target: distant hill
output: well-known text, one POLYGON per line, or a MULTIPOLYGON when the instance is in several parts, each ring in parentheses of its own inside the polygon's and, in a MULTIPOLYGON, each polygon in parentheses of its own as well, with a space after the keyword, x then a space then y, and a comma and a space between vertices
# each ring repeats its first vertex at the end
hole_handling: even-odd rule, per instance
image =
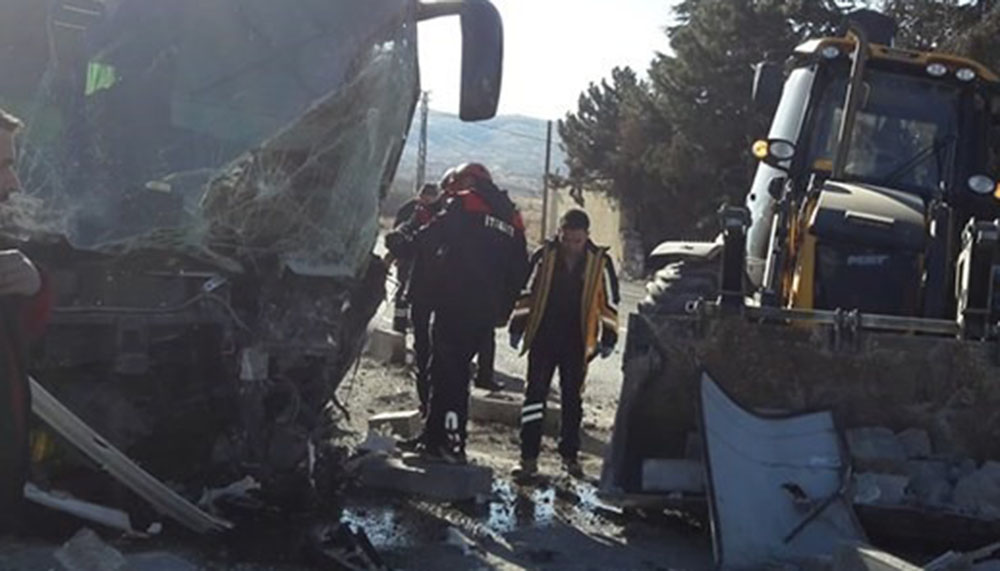
MULTIPOLYGON (((464 123, 457 116, 432 110, 428 122, 428 159, 427 180, 436 182, 447 168, 463 162, 472 161, 482 162, 490 169, 500 186, 516 194, 540 194, 542 179, 544 172, 546 121, 522 116, 501 116, 485 122, 464 123)), ((419 112, 414 120, 407 145, 397 172, 395 188, 399 190, 412 189, 415 178, 419 131, 419 112)), ((559 146, 558 134, 554 124, 551 172, 565 171, 564 156, 559 146)))

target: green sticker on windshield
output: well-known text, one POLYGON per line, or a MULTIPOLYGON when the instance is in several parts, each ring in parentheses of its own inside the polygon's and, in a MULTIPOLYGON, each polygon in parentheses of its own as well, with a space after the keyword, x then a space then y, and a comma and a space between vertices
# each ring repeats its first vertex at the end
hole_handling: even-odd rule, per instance
POLYGON ((109 65, 97 62, 90 62, 88 66, 87 77, 87 82, 85 91, 85 95, 89 96, 99 91, 111 88, 116 83, 117 79, 115 68, 109 65))

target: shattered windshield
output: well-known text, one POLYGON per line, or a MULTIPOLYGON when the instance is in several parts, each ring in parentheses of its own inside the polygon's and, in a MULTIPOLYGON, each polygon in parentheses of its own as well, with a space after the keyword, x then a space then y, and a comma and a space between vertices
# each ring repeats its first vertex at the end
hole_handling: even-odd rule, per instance
MULTIPOLYGON (((930 193, 939 190, 950 174, 949 165, 958 135, 959 91, 954 87, 944 83, 905 75, 881 72, 869 74, 862 91, 862 100, 855 122, 845 169, 846 176, 854 180, 930 193)), ((815 167, 830 171, 837 144, 847 83, 846 78, 840 76, 825 90, 817 114, 815 135, 811 144, 810 162, 815 167)))
POLYGON ((411 115, 418 87, 413 3, 408 0, 70 0, 54 3, 31 0, 9 0, 0 5, 0 73, 0 104, 25 120, 18 161, 24 192, 8 209, 7 216, 26 229, 65 235, 77 248, 182 248, 238 262, 274 255, 300 273, 353 276, 375 242, 378 198, 390 179, 411 115))

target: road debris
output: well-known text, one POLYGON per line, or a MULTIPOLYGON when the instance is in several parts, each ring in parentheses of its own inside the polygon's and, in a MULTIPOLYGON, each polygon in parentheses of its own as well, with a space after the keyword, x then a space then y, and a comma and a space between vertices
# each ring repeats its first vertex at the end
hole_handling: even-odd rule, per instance
POLYGON ((921 571, 921 568, 891 554, 867 545, 856 543, 843 543, 836 548, 833 559, 832 571, 921 571))
POLYGON ((777 562, 794 563, 832 555, 838 544, 844 541, 865 541, 866 537, 843 494, 849 483, 847 459, 842 456, 832 414, 824 412, 776 418, 758 417, 739 407, 704 372, 701 382, 701 410, 706 452, 706 469, 709 476, 709 498, 712 503, 713 535, 719 565, 728 568, 760 568, 777 562))
POLYGON ((161 513, 197 533, 220 532, 233 528, 232 523, 204 512, 144 470, 95 432, 33 379, 29 378, 32 397, 32 411, 58 433, 110 475, 150 503, 161 513))
POLYGON ((25 485, 24 496, 27 500, 50 509, 71 515, 87 521, 118 530, 135 537, 156 535, 163 529, 159 523, 153 523, 144 531, 134 530, 130 515, 124 511, 80 500, 64 492, 51 492, 43 490, 30 482, 25 485))
POLYGON ((359 470, 361 483, 370 488, 412 494, 438 501, 450 501, 473 500, 478 496, 490 494, 492 489, 493 471, 488 467, 471 464, 465 465, 452 465, 444 463, 424 460, 414 454, 405 454, 392 457, 376 456, 362 463, 359 470))
POLYGON ((349 571, 383 571, 389 569, 380 557, 363 529, 355 529, 344 522, 334 527, 317 530, 314 540, 321 562, 330 563, 349 571))
POLYGON ((375 328, 370 333, 367 347, 365 351, 367 355, 378 361, 386 364, 397 365, 405 364, 406 358, 406 349, 405 336, 398 332, 381 328, 375 328))
POLYGON ((254 492, 261 491, 261 484, 249 475, 242 479, 222 488, 205 489, 198 502, 198 506, 212 514, 217 515, 223 513, 220 504, 238 504, 246 508, 259 509, 264 506, 263 502, 254 497, 254 492))
POLYGON ((88 528, 83 528, 54 553, 55 557, 66 571, 119 571, 125 568, 126 560, 122 553, 107 544, 94 532, 88 528))
POLYGON ((419 434, 423 426, 423 420, 419 410, 409 410, 407 411, 395 411, 376 414, 369 418, 368 425, 370 431, 381 432, 390 432, 402 438, 407 439, 412 438, 419 434))

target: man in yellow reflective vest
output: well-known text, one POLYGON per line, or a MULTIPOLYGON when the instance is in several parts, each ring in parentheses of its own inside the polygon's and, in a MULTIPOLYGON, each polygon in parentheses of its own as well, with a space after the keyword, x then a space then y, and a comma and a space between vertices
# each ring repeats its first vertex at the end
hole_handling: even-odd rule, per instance
POLYGON ((526 477, 536 474, 547 395, 555 369, 559 370, 562 414, 559 450, 565 470, 578 478, 584 474, 578 460, 583 389, 588 363, 598 355, 610 357, 618 338, 618 319, 619 287, 613 264, 605 248, 596 246, 589 238, 590 219, 582 209, 571 209, 561 217, 557 239, 546 242, 531 258, 529 276, 516 304, 509 328, 511 346, 517 348, 523 342, 522 353, 528 352, 527 388, 521 419, 521 465, 514 475, 526 477))

